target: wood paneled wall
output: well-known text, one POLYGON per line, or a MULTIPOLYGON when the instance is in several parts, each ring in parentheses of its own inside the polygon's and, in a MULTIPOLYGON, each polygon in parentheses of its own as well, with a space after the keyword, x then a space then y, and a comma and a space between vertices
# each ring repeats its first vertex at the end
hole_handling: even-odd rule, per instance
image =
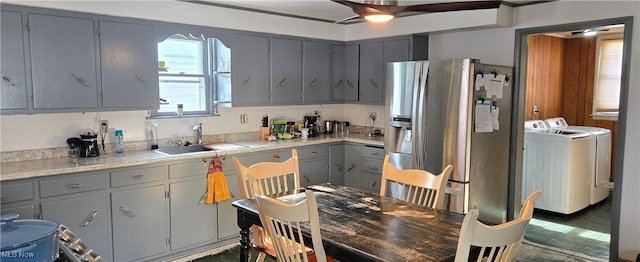
POLYGON ((616 121, 607 121, 595 120, 591 117, 593 104, 596 52, 596 37, 566 39, 543 35, 529 35, 528 40, 528 54, 526 87, 525 120, 544 119, 559 116, 563 116, 569 125, 584 126, 593 126, 607 128, 612 131, 612 160, 611 181, 613 182, 616 144, 617 140, 616 121), (533 105, 538 106, 539 114, 533 114, 533 105))
POLYGON ((566 44, 564 80, 563 94, 566 99, 563 100, 562 115, 569 125, 584 126, 593 126, 607 128, 612 131, 612 161, 611 182, 614 178, 614 172, 613 165, 615 157, 615 150, 617 142, 617 121, 594 120, 591 115, 593 107, 594 89, 596 58, 597 39, 594 37, 567 39, 566 44))
POLYGON ((525 114, 525 120, 530 120, 545 119, 562 115, 562 104, 563 98, 562 87, 564 79, 565 57, 565 39, 543 35, 530 35, 528 38, 528 55, 527 68, 526 91, 525 114), (539 113, 534 115, 533 106, 537 106, 539 113))

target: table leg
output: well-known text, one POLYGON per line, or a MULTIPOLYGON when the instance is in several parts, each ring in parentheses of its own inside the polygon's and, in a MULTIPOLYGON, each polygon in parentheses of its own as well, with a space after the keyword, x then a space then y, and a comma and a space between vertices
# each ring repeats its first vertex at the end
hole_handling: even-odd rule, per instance
POLYGON ((238 215, 237 217, 238 221, 238 225, 240 228, 240 262, 249 262, 249 251, 251 247, 250 238, 249 239, 250 229, 252 223, 247 221, 245 218, 245 213, 238 209, 238 215))

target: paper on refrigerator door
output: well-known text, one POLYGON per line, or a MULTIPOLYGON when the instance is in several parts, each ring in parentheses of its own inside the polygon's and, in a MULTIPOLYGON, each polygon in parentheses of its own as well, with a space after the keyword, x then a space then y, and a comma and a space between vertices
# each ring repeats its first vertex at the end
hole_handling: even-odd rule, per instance
POLYGON ((499 115, 499 109, 497 106, 493 106, 492 105, 490 115, 491 113, 491 121, 493 130, 499 130, 499 119, 498 121, 499 115))
POLYGON ((489 101, 480 101, 480 100, 476 102, 475 109, 475 132, 477 133, 488 132, 492 132, 493 130, 491 114, 491 106, 489 101))

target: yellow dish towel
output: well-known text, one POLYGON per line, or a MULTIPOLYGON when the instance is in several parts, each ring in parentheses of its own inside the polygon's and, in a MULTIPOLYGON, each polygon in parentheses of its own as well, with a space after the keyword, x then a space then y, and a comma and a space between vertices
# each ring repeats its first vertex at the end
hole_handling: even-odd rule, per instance
POLYGON ((214 159, 210 161, 208 168, 207 183, 207 195, 205 201, 206 204, 210 204, 220 202, 231 198, 228 186, 226 182, 225 176, 222 170, 222 165, 221 161, 217 156, 214 159))

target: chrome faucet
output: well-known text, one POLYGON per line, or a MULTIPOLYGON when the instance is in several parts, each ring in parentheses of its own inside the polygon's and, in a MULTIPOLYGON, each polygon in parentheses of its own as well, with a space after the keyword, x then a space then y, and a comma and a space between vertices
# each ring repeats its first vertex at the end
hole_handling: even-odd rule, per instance
POLYGON ((202 126, 205 121, 203 121, 193 127, 193 131, 196 131, 196 137, 197 143, 195 144, 202 144, 202 126))

